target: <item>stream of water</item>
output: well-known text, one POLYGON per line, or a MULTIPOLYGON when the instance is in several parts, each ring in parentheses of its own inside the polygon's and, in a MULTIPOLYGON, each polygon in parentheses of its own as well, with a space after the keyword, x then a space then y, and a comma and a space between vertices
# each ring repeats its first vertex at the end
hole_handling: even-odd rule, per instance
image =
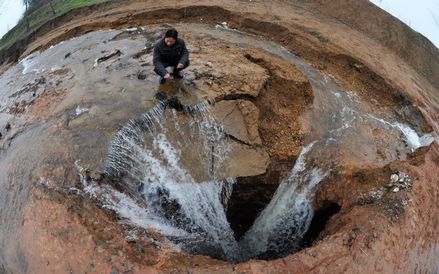
MULTIPOLYGON (((202 104, 186 109, 184 117, 160 103, 141 117, 131 121, 118 132, 111 145, 105 170, 106 176, 118 178, 129 190, 131 197, 107 186, 103 188, 84 181, 86 191, 103 201, 104 205, 118 212, 121 217, 135 224, 158 230, 174 244, 186 252, 206 255, 234 262, 255 258, 270 259, 284 256, 298 249, 300 241, 307 230, 313 216, 311 205, 313 194, 320 181, 330 173, 330 159, 334 151, 347 148, 358 153, 350 153, 360 162, 378 158, 368 148, 374 146, 370 131, 370 127, 379 127, 391 132, 392 139, 387 140, 398 153, 389 152, 383 161, 388 162, 430 142, 432 137, 421 137, 407 126, 370 115, 370 110, 359 105, 353 93, 341 89, 328 75, 320 74, 309 65, 281 47, 268 42, 252 41, 255 45, 295 63, 309 78, 312 84, 315 97, 313 111, 303 116, 311 126, 309 138, 315 140, 303 148, 288 178, 281 182, 271 201, 256 219, 253 225, 240 240, 236 241, 225 214, 225 206, 232 190, 234 179, 219 180, 218 174, 229 151, 227 139, 221 126, 208 115, 208 104, 202 104), (308 168, 307 155, 319 154, 318 161, 308 168)), ((240 43, 249 43, 249 38, 228 32, 220 37, 240 43)))
POLYGON ((187 122, 183 119, 176 119, 175 112, 167 109, 164 104, 160 103, 141 117, 131 121, 119 131, 112 143, 105 171, 107 177, 117 178, 129 189, 132 195, 123 194, 108 185, 102 186, 82 178, 85 191, 101 201, 106 207, 116 211, 123 218, 146 228, 155 228, 181 249, 194 254, 202 254, 221 259, 237 262, 253 258, 272 258, 288 254, 299 247, 299 242, 307 230, 313 214, 310 204, 315 187, 328 173, 317 168, 307 168, 306 156, 316 142, 312 143, 303 149, 291 173, 286 180, 282 182, 272 200, 240 242, 236 241, 226 217, 225 209, 235 182, 233 178, 219 180, 216 176, 229 151, 226 137, 221 126, 213 121, 208 112, 200 111, 187 122), (198 174, 194 167, 198 163, 201 168, 197 171, 204 171, 201 181, 194 178, 192 174, 198 174), (189 155, 194 162, 186 162, 182 159, 189 155), (211 147, 214 142, 216 151, 212 153, 211 147), (163 126, 165 120, 168 126, 163 126), (177 139, 174 134, 180 135, 177 139), (215 163, 212 168, 213 158, 215 163))
MULTIPOLYGON (((224 41, 254 46, 291 61, 310 79, 315 94, 312 109, 301 117, 303 124, 310 127, 306 143, 288 177, 280 185, 270 202, 239 242, 235 238, 226 217, 226 206, 236 179, 227 177, 227 169, 224 165, 230 152, 230 143, 221 125, 209 115, 209 102, 184 107, 181 112, 168 108, 164 102, 160 102, 147 113, 128 122, 116 135, 111 143, 104 171, 107 177, 126 189, 126 193, 118 191, 109 184, 104 185, 82 178, 85 191, 102 202, 103 206, 116 211, 125 222, 147 228, 154 228, 167 238, 175 247, 193 254, 201 254, 233 262, 245 261, 252 258, 271 259, 284 256, 298 249, 300 241, 307 230, 313 216, 311 204, 315 190, 320 182, 330 173, 333 161, 373 165, 382 165, 397 159, 405 159, 406 154, 419 147, 430 144, 436 137, 429 135, 421 136, 408 126, 399 122, 396 116, 383 116, 353 93, 340 88, 331 76, 316 70, 307 63, 280 46, 270 42, 259 40, 255 37, 227 29, 182 25, 191 31, 213 36, 224 41), (383 138, 378 141, 374 133, 378 130, 384 132, 383 138), (383 147, 383 153, 377 155, 378 146, 383 147)), ((21 62, 23 73, 39 73, 33 60, 29 58, 21 62)), ((61 54, 61 48, 56 47, 61 54)))

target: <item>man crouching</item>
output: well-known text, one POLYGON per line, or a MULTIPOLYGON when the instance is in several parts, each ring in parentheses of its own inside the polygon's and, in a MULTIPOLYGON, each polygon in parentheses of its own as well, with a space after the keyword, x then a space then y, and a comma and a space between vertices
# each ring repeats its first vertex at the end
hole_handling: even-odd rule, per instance
POLYGON ((160 40, 155 44, 154 49, 153 58, 154 72, 161 76, 160 83, 161 84, 165 83, 169 79, 178 78, 182 78, 180 71, 187 67, 189 64, 189 53, 186 47, 185 43, 183 39, 178 38, 178 32, 174 29, 170 29, 166 31, 164 38, 160 40), (166 67, 174 67, 172 75, 167 71, 166 67))

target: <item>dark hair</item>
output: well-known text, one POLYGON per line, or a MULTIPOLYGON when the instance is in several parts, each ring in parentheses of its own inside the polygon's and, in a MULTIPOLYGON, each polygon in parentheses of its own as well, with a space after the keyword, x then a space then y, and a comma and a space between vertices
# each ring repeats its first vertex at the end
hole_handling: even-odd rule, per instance
POLYGON ((171 37, 175 39, 176 40, 177 40, 178 34, 177 30, 173 29, 168 29, 170 30, 167 30, 165 34, 165 38, 171 37))

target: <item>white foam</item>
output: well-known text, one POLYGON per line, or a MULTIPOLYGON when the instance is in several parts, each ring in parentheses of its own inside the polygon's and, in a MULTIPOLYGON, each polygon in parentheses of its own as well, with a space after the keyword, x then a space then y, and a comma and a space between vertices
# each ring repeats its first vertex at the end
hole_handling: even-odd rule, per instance
POLYGON ((263 259, 273 253, 280 255, 285 255, 297 249, 300 241, 307 230, 313 216, 311 204, 315 188, 318 184, 328 173, 323 172, 317 168, 306 170, 305 156, 312 147, 314 142, 302 150, 289 177, 280 184, 271 201, 258 217, 239 243, 243 254, 247 259, 262 256, 263 259))
POLYGON ((81 108, 80 106, 76 106, 78 107, 75 109, 75 113, 77 117, 78 116, 84 113, 89 111, 89 109, 87 108, 81 108))
POLYGON ((402 133, 404 135, 407 142, 409 146, 413 150, 422 147, 430 145, 435 139, 431 134, 426 134, 422 136, 419 136, 416 132, 416 131, 411 128, 400 123, 395 123, 393 126, 398 128, 402 133))
POLYGON ((369 115, 369 117, 376 121, 377 121, 388 126, 388 127, 398 129, 402 134, 407 144, 412 150, 412 151, 418 148, 430 145, 430 144, 438 138, 429 133, 425 134, 421 136, 413 129, 403 124, 398 122, 392 123, 385 120, 381 118, 378 118, 372 115, 369 115))
POLYGON ((42 66, 38 66, 39 60, 38 55, 41 53, 38 51, 29 55, 23 59, 18 63, 23 66, 22 75, 27 74, 31 72, 39 73, 44 69, 40 67, 42 66))

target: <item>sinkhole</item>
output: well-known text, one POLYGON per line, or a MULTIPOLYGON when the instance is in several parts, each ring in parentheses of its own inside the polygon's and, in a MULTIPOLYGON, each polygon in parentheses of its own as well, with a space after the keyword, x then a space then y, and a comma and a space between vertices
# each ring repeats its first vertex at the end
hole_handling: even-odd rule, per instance
POLYGON ((326 227, 327 222, 329 221, 331 217, 337 214, 341 209, 340 205, 334 202, 329 201, 325 201, 321 207, 315 210, 313 218, 311 222, 308 230, 305 234, 303 238, 301 243, 301 247, 304 248, 312 246, 315 242, 315 241, 319 239, 319 235, 323 232, 326 227))
MULTIPOLYGON (((267 206, 273 198, 280 183, 268 182, 267 176, 256 176, 250 177, 238 178, 231 195, 226 210, 226 214, 235 238, 239 244, 246 233, 253 225, 256 219, 267 206)), ((313 216, 305 232, 299 239, 295 239, 296 244, 286 244, 283 249, 272 249, 254 256, 250 257, 243 254, 245 260, 250 259, 256 259, 271 260, 284 257, 290 254, 300 251, 301 249, 313 246, 319 238, 319 236, 324 230, 329 219, 338 213, 341 208, 337 203, 330 201, 324 201, 320 207, 313 210, 313 216)), ((297 228, 295 225, 288 227, 285 221, 286 227, 283 228, 285 235, 295 235, 297 228)), ((275 242, 282 242, 282 240, 276 239, 275 242)), ((284 242, 288 242, 287 238, 284 242)))
POLYGON ((104 173, 106 178, 110 178, 118 184, 118 188, 136 199, 125 198, 114 200, 110 197, 123 195, 108 194, 105 202, 109 208, 115 209, 121 217, 146 227, 155 229, 179 249, 189 254, 196 254, 236 263, 254 259, 270 260, 287 256, 311 244, 325 226, 326 221, 337 212, 337 205, 330 204, 327 209, 318 209, 315 213, 312 207, 315 192, 319 184, 330 172, 316 165, 308 154, 313 148, 315 142, 303 147, 298 156, 281 175, 277 169, 281 164, 272 159, 271 164, 263 175, 233 178, 227 173, 230 155, 233 155, 233 141, 225 132, 223 126, 212 119, 208 111, 209 102, 189 107, 180 104, 173 99, 165 98, 150 111, 126 124, 117 134, 111 144, 104 173))

